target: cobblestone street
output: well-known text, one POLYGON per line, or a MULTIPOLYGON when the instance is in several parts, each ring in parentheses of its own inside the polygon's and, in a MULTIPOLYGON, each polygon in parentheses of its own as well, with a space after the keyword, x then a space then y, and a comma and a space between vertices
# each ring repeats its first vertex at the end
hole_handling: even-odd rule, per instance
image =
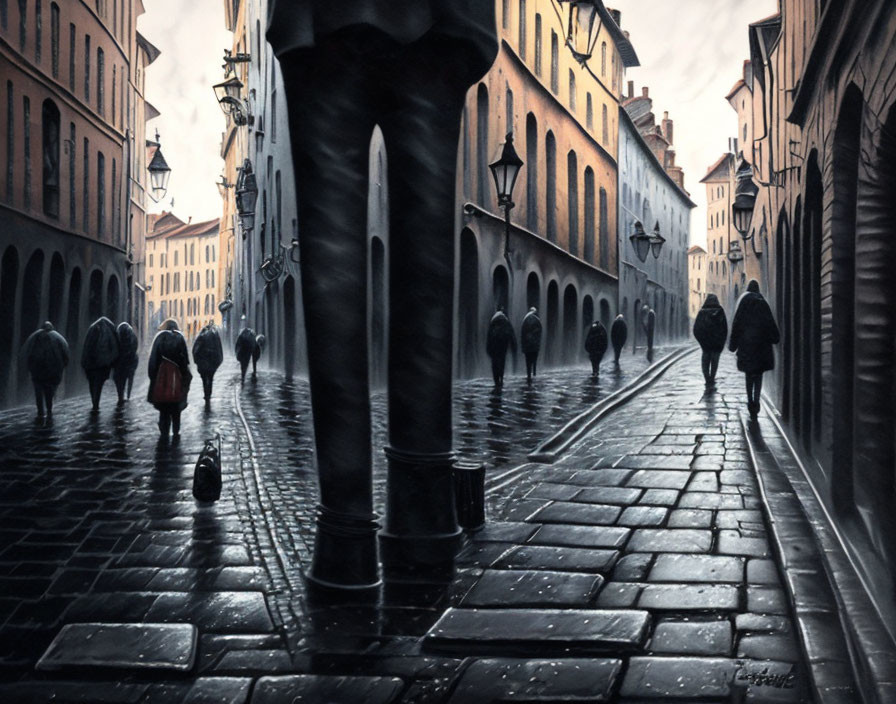
MULTIPOLYGON (((0 420, 0 506, 3 538, 0 648, 3 701, 279 702, 284 701, 405 702, 552 701, 575 694, 595 700, 812 701, 811 691, 826 691, 825 701, 854 701, 845 646, 823 628, 826 605, 802 586, 818 566, 812 542, 803 542, 802 580, 795 590, 779 545, 780 531, 766 501, 797 502, 789 485, 764 486, 757 478, 742 414, 742 378, 726 355, 716 393, 705 392, 696 355, 686 355, 655 382, 606 416, 554 464, 528 463, 527 453, 573 418, 638 377, 648 364, 627 354, 619 374, 607 363, 598 382, 583 368, 545 372, 530 388, 521 377, 511 377, 500 395, 486 379, 458 383, 455 391, 457 452, 488 463, 489 522, 460 553, 452 584, 386 584, 381 604, 323 604, 307 600, 301 575, 311 552, 316 495, 306 383, 265 370, 242 387, 233 366, 221 368, 210 413, 194 400, 185 413, 180 443, 162 445, 141 383, 128 404, 117 409, 109 386, 98 418, 89 418, 84 397, 61 402, 52 426, 36 426, 31 408, 8 412, 0 420), (159 624, 161 667, 149 669, 125 648, 115 669, 71 662, 73 646, 46 650, 65 624, 159 624), (225 486, 221 501, 199 506, 189 493, 193 464, 205 437, 223 435, 225 486), (173 653, 187 652, 196 637, 195 664, 177 673, 173 653)), ((374 394, 374 448, 385 445, 383 396, 374 394)), ((374 452, 377 511, 382 512, 384 463, 374 452)), ((771 421, 764 414, 758 425, 770 439, 771 421)))

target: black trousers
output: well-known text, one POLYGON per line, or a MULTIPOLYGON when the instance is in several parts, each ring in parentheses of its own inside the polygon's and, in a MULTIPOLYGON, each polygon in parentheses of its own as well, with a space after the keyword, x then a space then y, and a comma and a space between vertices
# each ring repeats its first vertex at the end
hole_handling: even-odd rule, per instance
POLYGON ((203 385, 204 397, 206 401, 210 400, 212 393, 212 389, 214 376, 214 372, 209 374, 200 374, 202 381, 203 385))
POLYGON ((134 371, 124 373, 120 374, 116 372, 113 372, 113 377, 118 395, 119 402, 123 401, 125 397, 130 398, 134 375, 134 371))
POLYGON ((527 377, 530 378, 537 375, 536 373, 538 354, 536 353, 532 355, 525 355, 526 364, 527 372, 527 377))
POLYGON ((104 368, 92 369, 86 370, 93 410, 98 410, 103 386, 105 382, 109 377, 112 368, 106 367, 104 368))
POLYGON ((57 384, 37 381, 33 379, 33 384, 38 415, 43 417, 45 410, 48 416, 52 414, 52 410, 53 400, 57 384))
POLYGON ((491 364, 494 382, 496 386, 502 385, 503 381, 506 363, 506 352, 497 354, 491 358, 491 364))
POLYGON ((591 356, 590 360, 592 367, 592 376, 598 376, 599 374, 601 359, 595 356, 591 356))
POLYGON ((167 438, 170 430, 175 437, 179 435, 181 412, 179 405, 175 404, 169 404, 159 408, 159 420, 158 424, 162 438, 167 438))
POLYGON ((721 350, 710 350, 704 349, 702 352, 701 364, 703 373, 706 383, 710 383, 714 381, 716 376, 721 350))

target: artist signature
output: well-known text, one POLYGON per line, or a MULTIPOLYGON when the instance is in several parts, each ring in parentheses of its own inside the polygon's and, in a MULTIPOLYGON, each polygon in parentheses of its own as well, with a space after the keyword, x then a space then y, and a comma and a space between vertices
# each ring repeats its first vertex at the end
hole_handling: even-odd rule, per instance
POLYGON ((748 672, 743 670, 738 673, 737 680, 743 680, 756 687, 773 687, 781 689, 790 689, 794 687, 796 677, 792 666, 789 671, 785 673, 769 673, 768 667, 758 671, 748 672))

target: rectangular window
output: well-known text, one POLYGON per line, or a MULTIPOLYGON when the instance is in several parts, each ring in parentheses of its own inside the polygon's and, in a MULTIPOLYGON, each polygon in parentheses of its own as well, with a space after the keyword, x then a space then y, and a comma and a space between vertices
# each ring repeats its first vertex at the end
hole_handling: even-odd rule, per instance
POLYGON ((70 123, 70 138, 68 143, 69 187, 69 193, 70 225, 73 230, 76 226, 76 201, 75 182, 76 178, 75 169, 75 146, 76 130, 74 122, 70 123))
POLYGON ((534 62, 535 72, 537 76, 541 76, 542 72, 542 21, 541 14, 537 13, 535 17, 535 33, 534 56, 534 62))
POLYGON ((559 92, 559 57, 558 36, 552 29, 551 36, 551 66, 550 83, 551 91, 555 94, 559 92))
POLYGON ((7 0, 0 0, 0 27, 5 31, 8 27, 8 9, 7 0))
POLYGON ((86 136, 83 140, 83 163, 82 186, 82 227, 85 232, 89 234, 89 227, 90 223, 89 218, 90 203, 89 196, 89 140, 86 136))
POLYGON ((509 0, 502 0, 502 29, 508 29, 509 13, 509 0))
POLYGON ((125 90, 127 80, 124 66, 122 66, 120 72, 120 90, 119 113, 119 124, 122 129, 125 129, 127 125, 124 120, 125 90))
POLYGON ((32 192, 31 183, 31 151, 30 100, 27 96, 23 96, 24 139, 24 207, 27 211, 31 206, 31 196, 32 192))
POLYGON ((35 63, 40 64, 41 60, 42 38, 42 0, 35 0, 35 63))
POLYGON ((569 71, 569 102, 570 108, 572 112, 576 112, 577 108, 576 93, 576 89, 575 74, 571 68, 569 71))
POLYGON ((89 102, 90 96, 90 58, 91 54, 90 37, 89 35, 85 35, 85 55, 84 78, 84 93, 85 101, 89 102))
POLYGON ((6 136, 7 140, 6 147, 6 191, 5 195, 7 203, 12 203, 13 197, 14 173, 15 156, 14 153, 15 144, 14 123, 14 103, 13 86, 11 81, 7 81, 7 132, 6 136))
POLYGON ((154 256, 153 254, 149 254, 149 266, 150 268, 153 267, 154 256))
POLYGON ((519 0, 519 31, 518 35, 519 53, 520 58, 524 60, 526 59, 526 41, 527 37, 526 14, 526 0, 519 0))
POLYGON ((112 227, 113 241, 118 242, 119 240, 118 217, 118 194, 119 190, 117 186, 117 164, 115 159, 112 159, 112 165, 110 187, 112 191, 112 227))
POLYGON ((51 4, 51 52, 52 72, 53 78, 58 78, 59 72, 59 39, 60 23, 59 6, 55 2, 51 4))
POLYGON ((104 238, 105 232, 106 200, 105 185, 105 157, 101 152, 97 152, 97 234, 100 239, 104 238))
POLYGON ((45 214, 53 218, 59 218, 60 182, 60 114, 58 109, 52 100, 45 100, 42 109, 42 152, 43 156, 42 183, 43 210, 45 214))
POLYGON ((271 127, 271 139, 274 144, 277 140, 277 94, 274 90, 271 97, 271 119, 270 123, 271 127))
POLYGON ((104 87, 104 53, 103 49, 98 47, 97 50, 97 110, 100 115, 104 117, 104 87))
POLYGON ((24 54, 25 50, 26 40, 27 14, 27 0, 18 0, 19 12, 19 33, 20 53, 24 54))
POLYGON ((74 93, 76 86, 76 71, 75 67, 76 47, 76 28, 74 24, 70 22, 70 31, 69 62, 69 88, 72 93, 74 93))
POLYGON ((590 92, 586 96, 586 127, 589 131, 593 131, 594 125, 593 105, 592 96, 590 92))
POLYGON ((111 95, 112 102, 111 107, 111 118, 114 124, 116 119, 116 107, 117 85, 117 66, 113 64, 112 88, 111 95))

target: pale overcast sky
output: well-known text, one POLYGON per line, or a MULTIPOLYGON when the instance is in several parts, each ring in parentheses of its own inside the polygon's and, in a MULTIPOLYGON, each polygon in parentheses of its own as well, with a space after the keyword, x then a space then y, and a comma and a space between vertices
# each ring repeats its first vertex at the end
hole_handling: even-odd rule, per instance
POLYGON ((737 136, 737 115, 724 97, 742 74, 742 64, 749 56, 747 25, 777 12, 777 0, 606 0, 605 4, 621 11, 621 27, 628 31, 641 65, 627 71, 626 79, 635 81, 635 94, 639 94, 643 85, 649 86, 655 115, 661 121, 663 111, 668 110, 673 121, 676 161, 685 171, 685 185, 697 207, 691 216, 691 242, 706 247, 706 209, 705 186, 699 182, 708 168, 727 150, 728 138, 737 136))
POLYGON ((146 71, 146 97, 162 114, 147 124, 147 137, 151 139, 158 128, 163 154, 172 170, 167 197, 150 211, 171 210, 170 198, 174 198, 174 213, 185 221, 192 216, 194 222, 221 217, 222 202, 215 183, 224 166, 220 156, 221 135, 225 127, 225 118, 215 99, 212 86, 223 80, 222 57, 232 44, 232 34, 225 29, 223 0, 143 0, 147 12, 138 19, 138 29, 162 54, 146 71))
MULTIPOLYGON (((736 134, 736 115, 723 97, 742 74, 742 61, 748 57, 747 25, 777 11, 776 0, 609 0, 605 3, 622 11, 622 27, 629 32, 642 66, 628 70, 626 79, 634 80, 636 93, 648 84, 658 120, 667 109, 675 124, 675 147, 678 164, 684 168, 686 187, 698 208, 692 212, 691 242, 705 244, 705 188, 698 182, 712 163, 727 149, 727 138, 736 134)), ((211 86, 224 78, 221 68, 223 49, 231 46, 231 34, 225 30, 222 0, 145 0, 146 14, 139 19, 138 28, 163 53, 147 71, 146 98, 163 114, 147 126, 150 138, 157 127, 165 156, 172 170, 168 196, 175 199, 174 212, 183 219, 203 220, 220 216, 221 202, 215 184, 223 164, 218 154, 225 120, 215 100, 211 86)), ((170 210, 170 199, 161 204, 170 210)))

